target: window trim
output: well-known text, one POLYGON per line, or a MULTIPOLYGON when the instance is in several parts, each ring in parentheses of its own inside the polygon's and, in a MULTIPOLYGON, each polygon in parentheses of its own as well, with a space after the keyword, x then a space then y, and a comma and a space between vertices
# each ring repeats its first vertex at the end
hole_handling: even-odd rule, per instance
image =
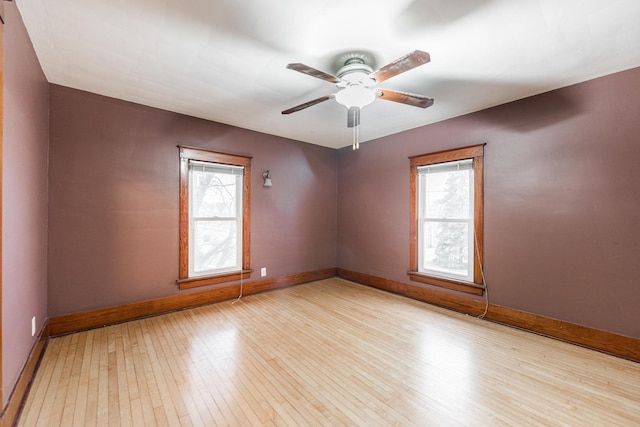
POLYGON ((178 145, 180 157, 179 234, 179 279, 176 281, 180 289, 185 289, 240 280, 250 278, 252 271, 250 267, 250 199, 251 161, 252 157, 218 152, 189 146, 178 145), (243 181, 242 224, 242 270, 227 272, 211 275, 189 277, 189 160, 240 166, 244 168, 243 181))
POLYGON ((410 163, 410 250, 409 269, 408 273, 410 280, 445 288, 478 295, 483 295, 485 287, 483 283, 481 264, 483 260, 483 228, 484 216, 483 212, 484 200, 483 167, 484 144, 470 146, 409 157, 410 163), (419 228, 418 219, 418 167, 460 160, 473 159, 474 181, 474 228, 476 238, 474 242, 474 261, 473 283, 429 275, 418 271, 418 232, 419 228))

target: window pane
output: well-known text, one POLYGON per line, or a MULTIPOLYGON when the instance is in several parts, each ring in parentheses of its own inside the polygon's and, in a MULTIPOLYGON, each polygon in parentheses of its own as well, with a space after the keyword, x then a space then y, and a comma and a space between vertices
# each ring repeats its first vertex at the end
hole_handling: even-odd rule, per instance
POLYGON ((238 176, 230 174, 198 170, 191 170, 191 196, 192 216, 197 217, 235 217, 237 213, 236 209, 237 185, 238 176))
POLYGON ((422 241, 423 245, 423 269, 438 271, 444 273, 465 276, 469 276, 469 224, 466 222, 455 222, 425 221, 423 225, 423 237, 422 241))
POLYGON ((452 171, 436 172, 424 174, 425 202, 424 211, 425 217, 430 218, 463 219, 471 218, 470 205, 470 182, 472 170, 454 170, 452 171))
POLYGON ((237 231, 238 225, 236 220, 230 221, 195 221, 193 231, 193 272, 195 273, 213 270, 226 269, 238 266, 238 240, 237 231))

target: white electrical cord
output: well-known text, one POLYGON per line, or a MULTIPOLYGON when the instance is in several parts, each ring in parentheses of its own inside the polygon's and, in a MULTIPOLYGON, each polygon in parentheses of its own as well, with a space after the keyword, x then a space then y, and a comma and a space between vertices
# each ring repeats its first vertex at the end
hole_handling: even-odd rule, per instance
POLYGON ((484 312, 476 318, 483 319, 488 312, 489 302, 488 291, 488 287, 484 273, 483 268, 482 261, 480 257, 477 236, 474 228, 474 233, 475 247, 479 266, 481 274, 482 282, 484 284, 485 306, 484 312))
POLYGON ((232 304, 234 304, 240 300, 243 296, 243 272, 241 268, 240 275, 240 293, 237 299, 232 302, 232 304))

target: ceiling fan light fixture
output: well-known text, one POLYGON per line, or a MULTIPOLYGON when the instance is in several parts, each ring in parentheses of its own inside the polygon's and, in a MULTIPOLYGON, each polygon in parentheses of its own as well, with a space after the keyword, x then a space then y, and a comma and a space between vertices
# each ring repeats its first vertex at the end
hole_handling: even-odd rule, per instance
POLYGON ((360 86, 349 86, 335 93, 336 101, 347 108, 356 107, 361 108, 372 103, 375 99, 376 95, 374 91, 368 88, 360 86))
POLYGON ((360 109, 372 103, 378 96, 382 99, 417 107, 425 108, 433 105, 433 99, 420 95, 377 88, 372 88, 374 85, 431 61, 428 52, 416 50, 395 60, 373 72, 371 66, 373 58, 365 53, 349 53, 339 58, 337 75, 332 75, 301 63, 289 63, 286 68, 332 83, 339 89, 336 93, 329 94, 282 111, 282 114, 289 114, 323 102, 333 98, 340 104, 347 108, 347 127, 353 129, 353 149, 358 150, 359 143, 360 109))

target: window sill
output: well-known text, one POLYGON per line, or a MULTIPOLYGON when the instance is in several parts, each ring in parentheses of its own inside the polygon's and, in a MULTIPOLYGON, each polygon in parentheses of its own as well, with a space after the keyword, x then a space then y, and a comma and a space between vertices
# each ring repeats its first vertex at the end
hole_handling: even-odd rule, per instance
POLYGON ((178 279, 176 282, 180 290, 181 290, 210 285, 247 279, 251 277, 252 269, 246 269, 248 270, 237 271, 215 275, 208 276, 194 277, 183 279, 178 279))
POLYGON ((408 273, 410 280, 431 285, 476 295, 483 295, 485 289, 484 285, 472 283, 457 281, 423 274, 416 271, 409 271, 408 273))

